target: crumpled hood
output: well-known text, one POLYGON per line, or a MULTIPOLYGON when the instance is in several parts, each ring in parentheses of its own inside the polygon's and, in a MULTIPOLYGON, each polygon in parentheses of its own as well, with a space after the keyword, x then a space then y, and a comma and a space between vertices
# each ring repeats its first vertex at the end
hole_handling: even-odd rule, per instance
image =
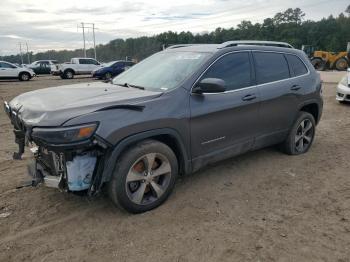
POLYGON ((16 111, 21 120, 28 126, 57 126, 61 125, 66 121, 75 117, 95 111, 109 106, 126 105, 134 105, 154 98, 160 96, 163 92, 156 92, 118 86, 110 83, 97 82, 95 83, 86 83, 47 88, 29 92, 22 94, 14 98, 9 104, 12 111, 16 111))

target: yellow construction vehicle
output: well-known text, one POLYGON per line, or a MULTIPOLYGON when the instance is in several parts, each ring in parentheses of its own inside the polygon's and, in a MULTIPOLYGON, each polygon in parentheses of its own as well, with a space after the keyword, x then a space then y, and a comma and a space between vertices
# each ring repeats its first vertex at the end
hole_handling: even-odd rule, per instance
POLYGON ((311 62, 317 71, 318 70, 335 69, 341 71, 343 71, 350 67, 350 41, 347 46, 347 51, 338 52, 318 51, 317 49, 315 52, 313 47, 309 45, 303 45, 302 49, 310 58, 311 62))

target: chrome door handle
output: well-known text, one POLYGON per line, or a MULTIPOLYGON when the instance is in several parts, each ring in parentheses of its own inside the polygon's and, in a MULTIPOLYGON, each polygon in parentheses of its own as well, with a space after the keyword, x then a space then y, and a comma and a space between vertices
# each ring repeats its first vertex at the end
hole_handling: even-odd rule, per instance
POLYGON ((296 91, 302 88, 301 87, 301 86, 295 84, 295 86, 294 84, 291 88, 292 91, 296 91))
POLYGON ((243 101, 250 101, 256 99, 256 95, 254 94, 249 94, 243 97, 242 98, 243 101))

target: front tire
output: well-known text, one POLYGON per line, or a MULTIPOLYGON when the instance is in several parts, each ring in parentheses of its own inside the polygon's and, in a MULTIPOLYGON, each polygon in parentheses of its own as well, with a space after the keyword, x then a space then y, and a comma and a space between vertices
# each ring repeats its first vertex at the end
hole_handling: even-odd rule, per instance
POLYGON ((22 72, 19 76, 19 80, 22 81, 29 81, 31 78, 30 74, 25 72, 22 72))
POLYGON ((282 145, 283 150, 286 154, 293 155, 297 155, 305 153, 309 150, 313 142, 315 134, 315 128, 316 126, 314 116, 307 112, 300 111, 296 120, 287 138, 282 145))
POLYGON ((112 78, 112 74, 110 72, 106 72, 108 73, 105 73, 104 78, 104 80, 110 80, 112 78))
POLYGON ((153 209, 159 206, 166 200, 173 190, 178 173, 178 161, 173 151, 166 145, 160 142, 153 140, 146 140, 129 148, 118 160, 111 180, 108 184, 108 189, 109 195, 114 204, 132 213, 142 213, 153 209))

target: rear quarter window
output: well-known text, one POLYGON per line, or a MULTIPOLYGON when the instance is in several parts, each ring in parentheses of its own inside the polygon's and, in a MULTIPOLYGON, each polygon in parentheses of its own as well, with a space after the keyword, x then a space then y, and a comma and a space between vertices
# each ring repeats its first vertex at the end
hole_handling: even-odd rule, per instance
POLYGON ((308 70, 305 65, 301 60, 300 58, 294 55, 286 55, 287 61, 288 61, 292 76, 298 76, 306 74, 308 71, 308 70))
POLYGON ((289 78, 290 76, 288 65, 286 60, 283 54, 278 53, 262 52, 254 52, 254 56, 256 75, 256 79, 258 84, 262 84, 272 82, 289 78))

